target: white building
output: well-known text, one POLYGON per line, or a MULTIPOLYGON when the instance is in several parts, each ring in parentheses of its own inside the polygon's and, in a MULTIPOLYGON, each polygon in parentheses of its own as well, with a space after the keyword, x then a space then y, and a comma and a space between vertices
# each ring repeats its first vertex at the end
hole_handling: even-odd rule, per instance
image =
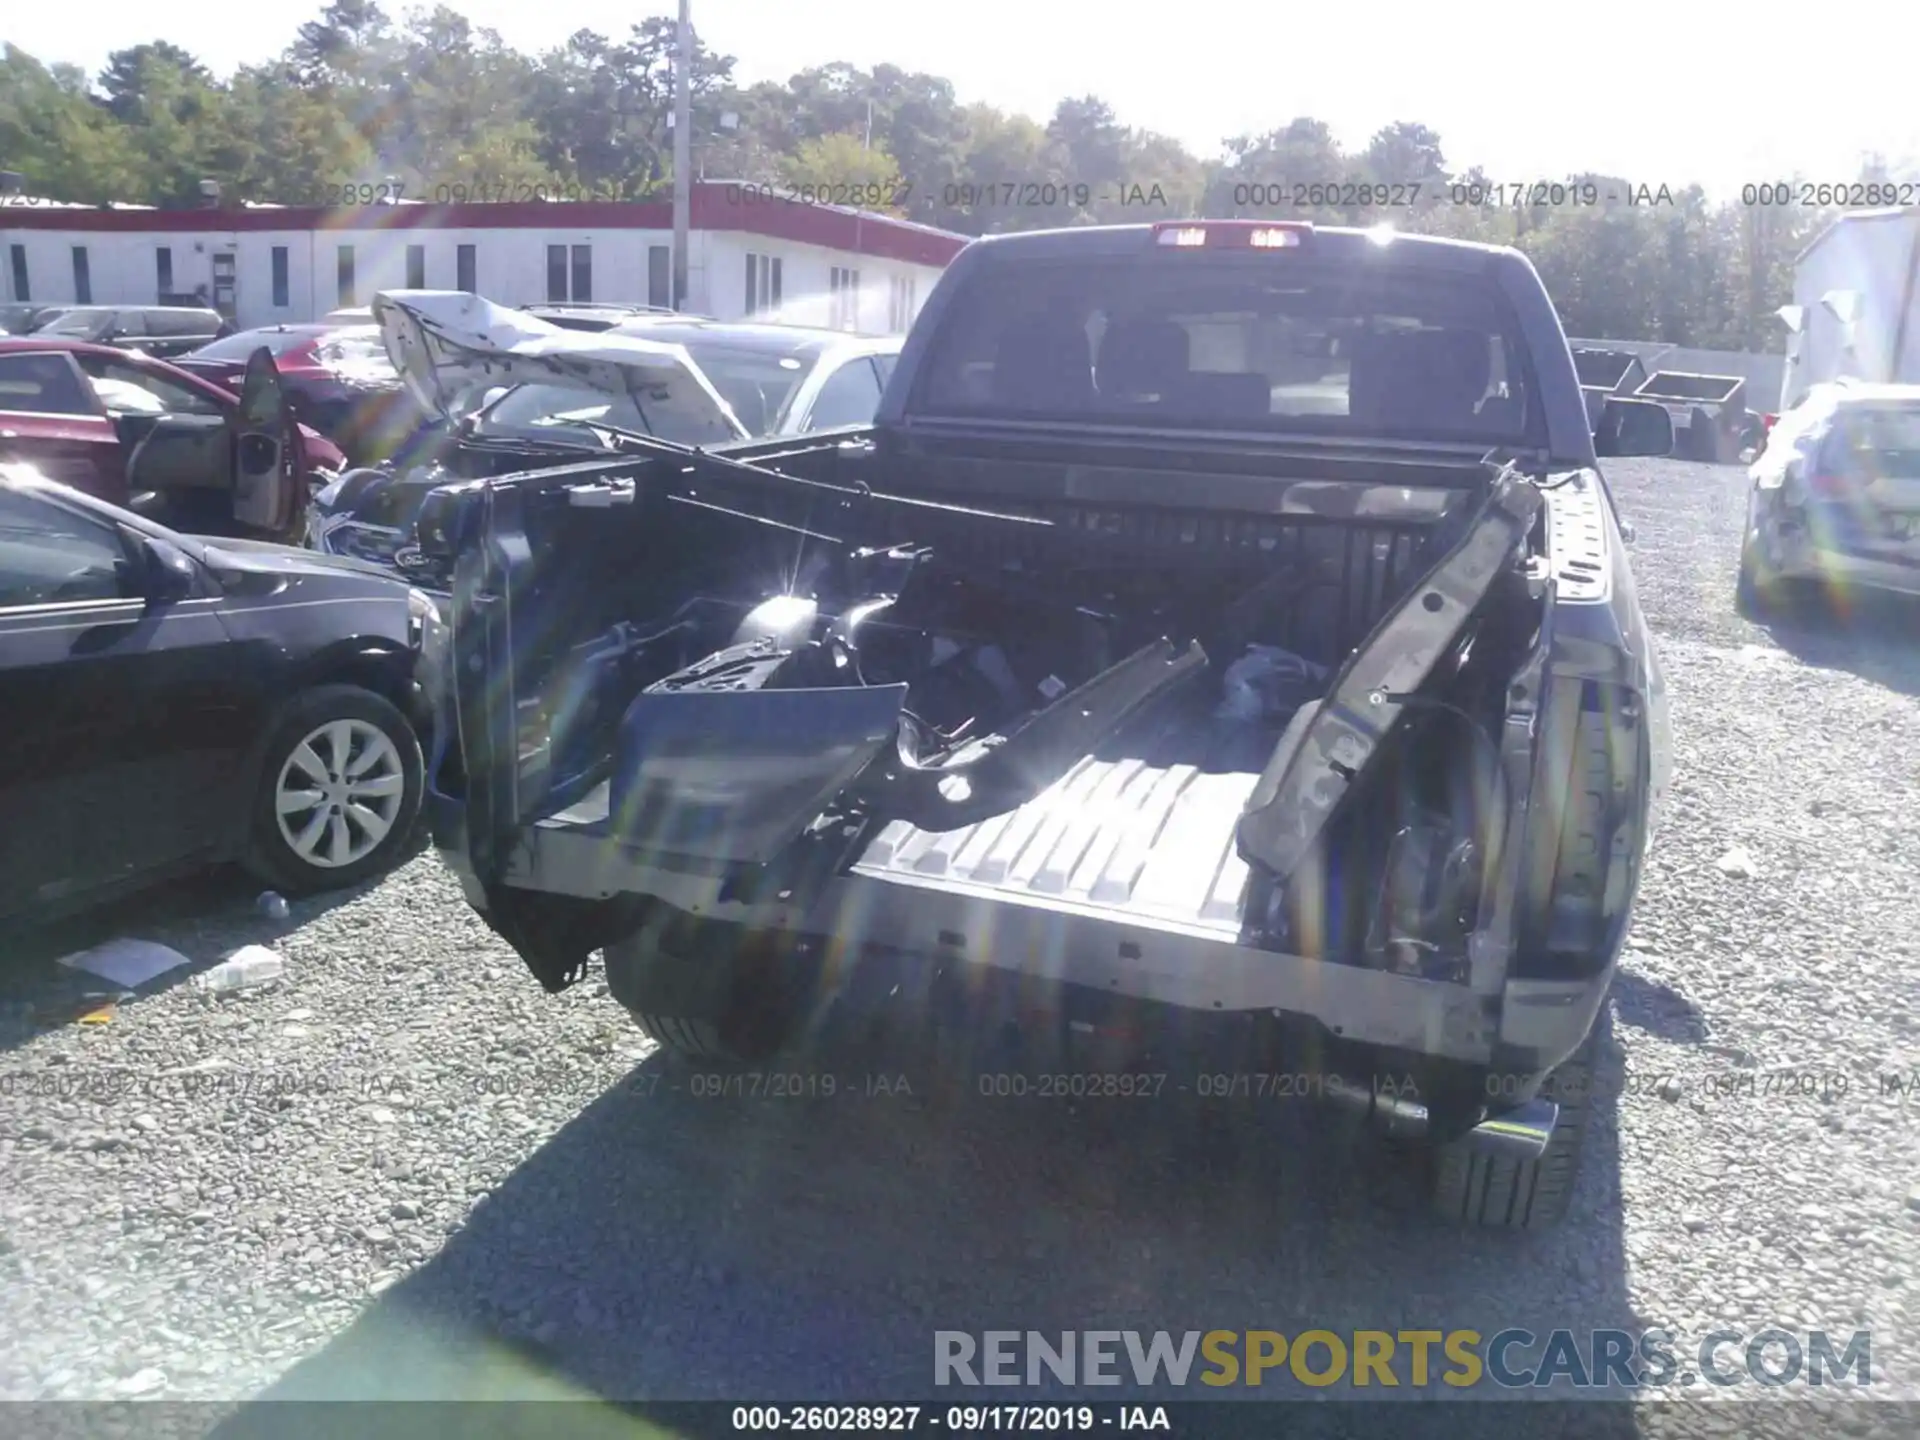
MULTIPOLYGON (((5 299, 46 303, 148 304, 201 289, 242 327, 316 320, 334 309, 365 304, 381 288, 468 289, 505 305, 589 300, 668 305, 671 298, 672 211, 668 202, 534 202, 481 204, 386 204, 346 210, 265 206, 180 211, 0 205, 5 299)), ((886 216, 771 197, 758 187, 704 181, 694 187, 690 212, 687 310, 723 319, 762 318, 876 334, 902 333, 966 237, 886 216)))
POLYGON ((1872 381, 1920 384, 1920 207, 1846 213, 1821 232, 1796 258, 1793 304, 1781 313, 1791 333, 1781 399, 1782 411, 1797 403, 1814 384, 1850 376, 1872 381))

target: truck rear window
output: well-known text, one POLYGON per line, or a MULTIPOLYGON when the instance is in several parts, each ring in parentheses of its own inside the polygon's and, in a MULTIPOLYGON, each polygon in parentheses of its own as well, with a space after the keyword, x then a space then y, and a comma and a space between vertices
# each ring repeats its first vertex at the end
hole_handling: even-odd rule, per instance
POLYGON ((1472 277, 1301 263, 1295 256, 1152 254, 1026 264, 983 273, 957 297, 935 340, 914 408, 918 413, 1245 431, 1309 431, 1409 439, 1530 443, 1538 429, 1531 376, 1498 289, 1472 277))

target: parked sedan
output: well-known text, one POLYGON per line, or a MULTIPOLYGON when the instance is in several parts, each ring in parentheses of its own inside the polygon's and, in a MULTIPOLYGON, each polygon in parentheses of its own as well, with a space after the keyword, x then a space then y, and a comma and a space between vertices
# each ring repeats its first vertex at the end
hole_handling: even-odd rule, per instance
POLYGON ((419 737, 440 668, 443 637, 431 601, 370 567, 289 547, 188 536, 44 478, 29 465, 0 466, 0 769, 0 924, 42 920, 176 872, 234 859, 290 894, 351 885, 382 870, 401 854, 419 809, 423 771, 419 737))
POLYGON ((33 333, 110 346, 163 358, 183 354, 233 332, 233 325, 211 308, 167 306, 82 306, 65 307, 55 318, 38 321, 33 333))
POLYGON ((389 457, 428 417, 408 393, 385 352, 376 325, 347 326, 314 323, 279 325, 235 333, 176 359, 175 365, 234 390, 254 350, 264 345, 271 353, 296 418, 337 444, 351 465, 372 464, 389 457))
POLYGON ((1799 406, 1779 417, 1750 473, 1752 483, 1736 595, 1742 612, 1758 619, 1795 587, 1813 587, 1833 594, 1857 587, 1920 596, 1920 386, 1839 382, 1816 385, 1799 406))
POLYGON ((221 386, 159 360, 38 334, 0 340, 0 459, 29 462, 54 479, 112 503, 192 528, 231 529, 270 538, 300 530, 309 478, 343 470, 346 457, 322 436, 292 420, 269 357, 260 384, 272 387, 249 413, 244 400, 221 386), (268 462, 267 446, 281 480, 268 484, 252 467, 268 462), (249 432, 263 438, 243 444, 249 432))

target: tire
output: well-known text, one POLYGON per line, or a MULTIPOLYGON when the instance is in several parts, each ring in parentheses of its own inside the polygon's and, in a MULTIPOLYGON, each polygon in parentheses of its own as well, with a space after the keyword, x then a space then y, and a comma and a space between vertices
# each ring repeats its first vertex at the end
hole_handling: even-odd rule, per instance
POLYGON ((1736 585, 1736 610, 1744 618, 1757 622, 1772 618, 1779 611, 1780 583, 1770 574, 1749 539, 1743 543, 1736 585))
POLYGON ((605 948, 605 969, 610 992, 661 1049, 682 1060, 726 1069, 762 1064, 786 1050, 801 1028, 807 1007, 805 989, 779 960, 728 947, 720 937, 744 935, 738 927, 688 927, 661 905, 632 937, 605 948))
POLYGON ((1591 1118, 1595 1067, 1607 1013, 1605 1009, 1579 1048, 1544 1083, 1540 1097, 1558 1102, 1560 1113, 1546 1151, 1539 1159, 1523 1161, 1473 1152, 1463 1141, 1444 1145, 1432 1153, 1431 1199, 1437 1211, 1449 1222, 1491 1229, 1539 1231, 1555 1228, 1565 1217, 1571 1204, 1591 1118))
POLYGON ((252 801, 245 866, 263 880, 288 894, 310 894, 352 886, 389 868, 408 847, 422 805, 424 765, 417 733, 400 710, 384 697, 358 686, 330 683, 297 695, 272 723, 263 751, 252 801), (321 804, 342 806, 328 816, 317 816, 318 806, 281 813, 282 797, 324 796, 321 804), (344 757, 344 777, 337 784, 325 771, 344 757), (345 741, 343 757, 333 754, 334 738, 345 741), (375 816, 385 828, 351 817, 375 816), (317 760, 323 768, 321 775, 307 773, 317 760), (335 844, 343 830, 348 843, 335 844))

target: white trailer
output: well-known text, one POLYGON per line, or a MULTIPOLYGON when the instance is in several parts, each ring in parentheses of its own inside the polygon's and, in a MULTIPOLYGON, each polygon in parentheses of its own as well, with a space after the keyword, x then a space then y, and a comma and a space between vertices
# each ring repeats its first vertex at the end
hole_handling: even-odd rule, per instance
POLYGON ((1882 383, 1920 383, 1920 206, 1844 214, 1825 229, 1796 257, 1793 303, 1779 313, 1791 333, 1780 406, 1782 413, 1801 401, 1814 385, 1847 377, 1882 383))

